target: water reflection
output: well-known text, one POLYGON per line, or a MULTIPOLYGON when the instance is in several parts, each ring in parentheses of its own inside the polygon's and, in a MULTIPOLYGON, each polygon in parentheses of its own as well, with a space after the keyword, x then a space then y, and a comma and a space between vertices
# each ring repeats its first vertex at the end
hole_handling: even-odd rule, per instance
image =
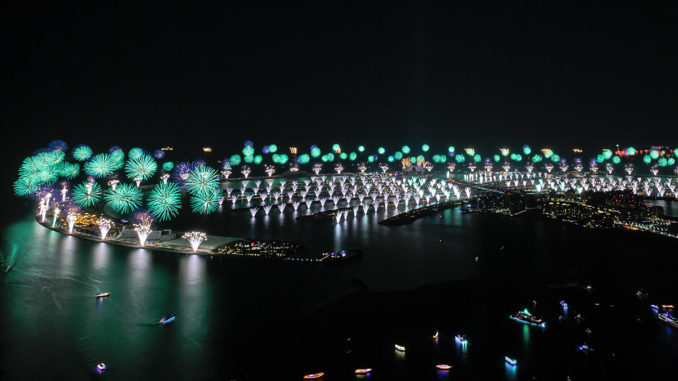
POLYGON ((97 270, 104 269, 108 266, 110 260, 112 249, 113 251, 112 245, 102 242, 101 242, 94 245, 93 261, 92 264, 93 270, 97 270))

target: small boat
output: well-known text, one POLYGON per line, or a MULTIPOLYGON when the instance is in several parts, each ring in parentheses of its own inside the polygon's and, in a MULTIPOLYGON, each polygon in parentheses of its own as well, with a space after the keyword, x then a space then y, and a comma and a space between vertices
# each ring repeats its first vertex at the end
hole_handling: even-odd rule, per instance
POLYGON ((455 336, 455 342, 463 345, 468 343, 468 339, 466 335, 465 335, 460 334, 455 336))
POLYGON ((513 366, 517 366, 517 360, 515 359, 513 359, 507 356, 505 356, 505 361, 508 365, 513 366))
POLYGON ((439 332, 436 330, 435 334, 431 337, 435 339, 437 340, 439 336, 439 332))
POLYGON ((175 314, 168 314, 160 319, 159 323, 162 324, 167 324, 175 320, 175 314))
POLYGON ((303 376, 303 379, 317 379, 321 378, 326 374, 323 372, 317 372, 319 373, 314 373, 308 374, 303 376))
POLYGON ((658 318, 666 324, 675 328, 678 328, 678 318, 674 317, 668 312, 665 312, 657 315, 658 318))
POLYGON ((372 372, 372 368, 359 368, 354 371, 354 373, 360 375, 364 375, 368 374, 372 372))
POLYGON ((96 295, 95 297, 98 299, 104 298, 109 296, 112 294, 109 292, 106 292, 97 294, 96 295))
POLYGON ((437 364, 436 367, 437 369, 442 370, 449 370, 453 367, 451 365, 445 364, 437 364))
POLYGON ((395 349, 396 351, 405 352, 406 349, 405 346, 400 345, 396 344, 395 345, 395 349))
POLYGON ((98 363, 95 368, 98 373, 101 374, 108 368, 106 364, 102 362, 103 363, 98 363))
POLYGON ((664 309, 674 309, 674 306, 672 305, 666 305, 664 304, 660 306, 664 309))
POLYGON ((520 311, 513 315, 510 315, 509 318, 518 322, 535 326, 545 327, 546 323, 541 320, 543 319, 538 318, 533 315, 526 309, 522 310, 524 311, 520 311))
POLYGON ((580 351, 585 351, 589 352, 594 350, 589 346, 586 344, 584 344, 578 347, 579 352, 580 351))
POLYGON ((560 305, 561 305, 563 309, 567 309, 568 308, 568 304, 564 301, 560 301, 560 305))

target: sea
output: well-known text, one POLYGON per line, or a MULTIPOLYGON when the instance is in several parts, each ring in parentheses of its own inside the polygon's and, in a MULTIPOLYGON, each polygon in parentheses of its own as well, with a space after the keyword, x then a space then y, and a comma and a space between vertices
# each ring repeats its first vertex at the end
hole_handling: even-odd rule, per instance
MULTIPOLYGON (((400 211, 379 209, 338 222, 332 220, 304 221, 291 208, 252 218, 246 209, 233 210, 227 202, 210 217, 185 214, 171 224, 175 230, 200 230, 212 235, 297 241, 303 245, 302 255, 313 257, 327 250, 361 249, 365 255, 354 261, 334 264, 298 263, 273 259, 184 255, 88 241, 49 230, 35 222, 31 203, 6 210, 2 227, 2 260, 7 272, 0 279, 0 379, 7 380, 273 380, 300 380, 307 374, 324 372, 323 380, 540 380, 673 379, 678 372, 678 330, 660 322, 649 305, 678 304, 678 240, 635 231, 588 229, 544 218, 536 212, 514 217, 463 213, 458 207, 401 226, 383 226, 376 223, 400 211), (545 320, 546 327, 528 326, 509 319, 509 315, 525 309, 545 320), (157 324, 161 316, 174 312, 177 320, 167 325, 157 324), (111 292, 111 296, 101 301, 93 297, 100 292, 111 292), (455 343, 455 335, 466 335, 467 344, 455 343), (371 368, 369 375, 357 376, 354 370, 371 368), (104 362, 108 368, 100 373, 95 367, 104 362), (506 356, 517 361, 516 367, 506 363, 506 356), (438 370, 440 364, 452 365, 450 370, 438 370)), ((667 214, 678 215, 677 202, 659 201, 667 214)))

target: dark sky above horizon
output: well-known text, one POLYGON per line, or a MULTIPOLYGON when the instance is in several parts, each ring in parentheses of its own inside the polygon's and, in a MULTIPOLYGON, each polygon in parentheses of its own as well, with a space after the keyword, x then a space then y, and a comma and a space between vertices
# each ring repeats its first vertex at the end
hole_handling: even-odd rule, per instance
POLYGON ((18 160, 56 137, 76 143, 149 147, 211 144, 215 149, 236 150, 247 139, 263 144, 381 144, 389 146, 431 144, 432 148, 473 145, 487 151, 502 145, 583 145, 598 148, 616 143, 623 145, 678 144, 677 8, 669 2, 611 2, 603 4, 586 1, 567 5, 537 4, 516 6, 428 2, 326 5, 324 1, 302 6, 258 5, 248 1, 228 8, 125 6, 106 1, 79 7, 43 7, 23 1, 5 6, 1 16, 4 40, 2 125, 8 136, 9 152, 20 151, 18 160))

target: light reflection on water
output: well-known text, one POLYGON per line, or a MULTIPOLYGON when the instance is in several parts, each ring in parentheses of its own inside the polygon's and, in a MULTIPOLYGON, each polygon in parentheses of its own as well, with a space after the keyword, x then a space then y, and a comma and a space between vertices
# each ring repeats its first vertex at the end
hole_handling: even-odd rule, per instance
MULTIPOLYGON (((303 243, 313 254, 328 248, 342 249, 363 248, 366 257, 345 266, 323 267, 244 259, 211 260, 197 255, 179 255, 119 247, 105 243, 91 242, 49 231, 29 219, 11 225, 5 232, 10 242, 25 246, 30 240, 31 248, 19 262, 17 270, 4 278, 7 307, 0 314, 10 329, 1 336, 11 346, 23 345, 53 366, 63 361, 67 369, 89 369, 95 361, 104 360, 113 364, 111 374, 115 378, 138 378, 133 369, 146 369, 144 377, 151 378, 163 373, 170 378, 193 378, 211 358, 212 352, 238 350, 237 341, 228 339, 239 334, 245 336, 258 330, 260 321, 302 317, 319 305, 354 289, 348 280, 355 276, 377 291, 404 289, 453 280, 480 278, 488 280, 505 278, 507 283, 526 273, 531 281, 536 268, 556 273, 560 266, 579 271, 579 263, 571 258, 587 259, 590 254, 582 250, 577 238, 587 235, 580 230, 564 229, 574 238, 563 240, 560 225, 547 223, 523 224, 501 217, 463 214, 458 210, 450 210, 403 227, 386 227, 375 223, 394 210, 357 215, 341 222, 296 222, 293 210, 288 207, 283 215, 265 217, 261 211, 254 220, 246 210, 239 214, 224 212, 210 233, 272 239, 292 239, 303 243), (168 313, 177 313, 177 321, 167 326, 149 325, 168 313), (92 296, 99 291, 113 291, 110 299, 96 302, 92 296), (481 259, 478 265, 472 259, 479 255, 481 259), (507 246, 505 251, 497 251, 502 244, 507 246), (541 236, 524 246, 536 234, 541 236), (24 336, 41 339, 32 341, 24 336)), ((609 252, 643 252, 645 242, 618 245, 609 252)), ((539 343, 541 332, 532 333, 523 325, 523 345, 539 343)), ((209 375, 223 374, 231 359, 223 358, 224 365, 207 365, 209 375)), ((17 353, 18 361, 25 366, 35 361, 33 355, 17 353)), ((528 355, 520 353, 521 372, 530 372, 528 355)), ((639 272, 615 271, 616 276, 635 276, 639 272)), ((516 378, 516 368, 506 369, 506 377, 516 378)), ((36 370, 30 369, 25 378, 40 378, 36 370)), ((494 359, 496 372, 502 373, 501 364, 494 359)), ((652 280, 662 279, 664 274, 655 272, 652 280)), ((616 245, 611 239, 605 245, 616 245)), ((473 349, 468 357, 476 356, 473 349)))

